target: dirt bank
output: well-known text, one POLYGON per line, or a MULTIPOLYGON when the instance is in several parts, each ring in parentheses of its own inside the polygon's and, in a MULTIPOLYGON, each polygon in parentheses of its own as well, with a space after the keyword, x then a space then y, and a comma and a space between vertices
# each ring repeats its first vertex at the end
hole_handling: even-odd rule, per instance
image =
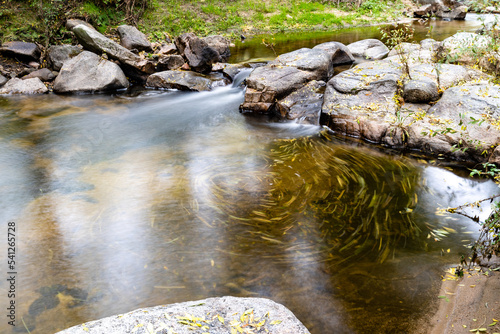
POLYGON ((496 258, 495 260, 488 263, 488 267, 481 269, 478 267, 465 272, 463 278, 457 279, 454 274, 454 269, 452 269, 443 276, 443 281, 439 295, 440 300, 438 310, 430 322, 432 329, 429 333, 434 334, 476 333, 500 333, 500 298, 500 258, 496 258))

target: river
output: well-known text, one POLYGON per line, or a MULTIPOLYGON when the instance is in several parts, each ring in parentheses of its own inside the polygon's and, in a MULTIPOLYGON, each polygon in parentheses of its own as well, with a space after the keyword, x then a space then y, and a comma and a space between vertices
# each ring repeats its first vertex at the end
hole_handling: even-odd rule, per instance
MULTIPOLYGON (((433 309, 444 270, 457 261, 478 234, 478 226, 464 217, 444 215, 439 209, 477 200, 499 191, 493 182, 469 178, 466 167, 412 153, 403 155, 332 135, 320 127, 244 116, 237 111, 245 92, 238 84, 201 93, 137 90, 107 94, 84 95, 0 96, 0 222, 5 236, 9 221, 16 226, 15 283, 16 326, 14 331, 2 313, 0 333, 53 333, 73 325, 138 308, 226 295, 269 298, 290 308, 312 333, 418 333, 418 321, 433 309)), ((375 28, 360 28, 342 31, 275 38, 278 54, 332 40, 347 42, 378 36, 375 28)), ((273 57, 272 51, 262 45, 258 38, 240 43, 233 49, 233 62, 261 61, 273 57)), ((432 33, 437 40, 459 29, 473 31, 480 25, 474 16, 465 22, 436 22, 432 33)), ((7 315, 9 282, 3 276, 0 281, 2 310, 7 315)), ((7 272, 7 244, 4 237, 0 256, 3 274, 7 272)), ((429 29, 416 23, 422 40, 429 29)), ((249 69, 240 74, 239 82, 249 73, 249 69)), ((489 214, 485 206, 482 219, 489 214)))

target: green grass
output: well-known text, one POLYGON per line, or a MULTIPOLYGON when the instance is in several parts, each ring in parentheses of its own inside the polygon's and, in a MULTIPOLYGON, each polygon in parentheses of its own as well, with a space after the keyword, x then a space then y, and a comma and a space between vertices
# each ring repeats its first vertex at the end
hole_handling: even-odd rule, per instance
POLYGON ((337 6, 335 1, 323 3, 319 1, 303 0, 296 1, 290 0, 270 0, 262 1, 240 0, 206 0, 202 2, 193 0, 153 0, 153 6, 146 12, 140 24, 140 29, 153 36, 162 36, 154 33, 160 31, 174 37, 185 32, 192 32, 200 35, 219 34, 234 36, 241 34, 249 35, 270 32, 323 30, 330 30, 355 25, 390 21, 391 17, 399 16, 403 9, 402 0, 367 0, 358 8, 350 8, 343 5, 337 6))
MULTIPOLYGON (((359 8, 350 8, 343 5, 337 6, 335 1, 293 0, 140 0, 148 2, 148 7, 138 22, 138 28, 149 36, 152 41, 162 41, 165 35, 176 36, 186 32, 193 32, 199 35, 222 34, 231 37, 264 33, 303 31, 332 30, 345 27, 391 21, 391 17, 400 16, 403 10, 402 0, 365 0, 359 8)), ((0 40, 4 42, 10 40, 41 41, 48 32, 53 33, 52 39, 62 41, 61 36, 68 37, 63 25, 66 16, 81 18, 87 20, 102 32, 111 32, 117 25, 125 23, 123 0, 68 0, 64 2, 57 0, 42 0, 45 12, 40 15, 39 6, 40 0, 7 0, 0 8, 0 40)))

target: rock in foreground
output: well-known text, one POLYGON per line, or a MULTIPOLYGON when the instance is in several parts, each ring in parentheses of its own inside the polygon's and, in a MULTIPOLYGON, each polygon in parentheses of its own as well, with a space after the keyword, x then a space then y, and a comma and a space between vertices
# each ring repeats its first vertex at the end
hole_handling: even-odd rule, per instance
POLYGON ((124 88, 128 88, 129 83, 120 67, 115 63, 108 61, 93 53, 88 51, 84 51, 77 56, 66 61, 61 70, 54 83, 54 92, 60 93, 79 92, 90 92, 112 90, 124 88))
POLYGON ((24 80, 17 78, 13 78, 6 83, 0 90, 0 94, 41 94, 49 92, 47 88, 39 78, 33 78, 24 80))
POLYGON ((267 299, 255 298, 220 297, 191 302, 187 302, 136 310, 127 314, 117 315, 75 326, 57 333, 60 334, 76 334, 103 333, 112 334, 135 333, 139 334, 146 333, 169 333, 186 334, 207 332, 208 333, 228 334, 234 332, 243 333, 243 329, 251 329, 256 333, 291 334, 306 334, 310 332, 286 307, 267 299))

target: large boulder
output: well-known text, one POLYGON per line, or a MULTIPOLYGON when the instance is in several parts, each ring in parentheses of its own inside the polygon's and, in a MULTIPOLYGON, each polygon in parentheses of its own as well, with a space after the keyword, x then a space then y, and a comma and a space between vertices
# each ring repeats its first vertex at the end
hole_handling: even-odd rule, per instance
POLYGON ((312 73, 317 80, 328 80, 333 74, 333 68, 332 59, 329 52, 318 49, 313 49, 304 48, 280 55, 274 60, 267 64, 272 67, 278 67, 283 66, 294 67, 298 69, 312 73))
POLYGON ((464 20, 468 11, 468 7, 466 6, 460 6, 453 8, 446 7, 444 6, 440 6, 436 13, 436 16, 443 19, 452 20, 464 20))
POLYGON ((319 125, 320 116, 323 99, 323 95, 326 84, 324 81, 319 81, 313 80, 300 89, 292 93, 283 99, 277 102, 277 108, 283 118, 293 119, 300 123, 304 124, 319 125))
POLYGON ((255 69, 246 80, 247 86, 244 103, 240 107, 240 111, 244 113, 253 112, 266 114, 275 112, 274 105, 276 101, 301 88, 308 82, 315 79, 319 79, 312 73, 307 71, 303 71, 295 67, 289 66, 264 66, 255 69))
POLYGON ((91 92, 113 90, 125 88, 129 88, 129 83, 120 67, 116 64, 110 61, 103 59, 99 56, 89 51, 84 51, 77 56, 66 61, 61 69, 59 74, 54 82, 54 92, 60 93, 81 92, 91 92))
POLYGON ((331 55, 327 51, 303 48, 280 56, 265 66, 256 68, 247 79, 247 89, 245 95, 245 101, 240 107, 240 111, 245 113, 249 112, 262 113, 267 114, 277 112, 275 102, 285 97, 291 93, 302 88, 308 81, 315 80, 327 81, 333 75, 333 68, 331 55))
POLYGON ((23 80, 34 78, 38 78, 42 81, 50 81, 54 80, 56 76, 49 69, 45 68, 42 69, 38 70, 37 70, 30 73, 22 77, 23 80))
POLYGON ((231 55, 230 50, 230 41, 226 38, 222 36, 218 35, 211 35, 206 37, 202 38, 203 41, 207 43, 210 47, 214 49, 219 53, 220 57, 218 61, 226 61, 230 56, 231 55))
POLYGON ((424 149, 428 152, 450 156, 459 159, 472 159, 478 161, 483 161, 494 158, 493 152, 500 142, 500 129, 498 125, 498 120, 500 116, 500 87, 492 85, 464 85, 450 88, 446 90, 441 98, 434 106, 430 108, 425 118, 410 125, 408 129, 409 134, 408 147, 424 149))
POLYGON ((487 56, 489 48, 493 42, 491 37, 468 32, 460 32, 447 38, 442 41, 441 46, 438 51, 438 57, 441 59, 451 63, 455 63, 467 65, 474 65, 478 62, 480 57, 487 56))
POLYGON ((201 300, 135 310, 125 314, 117 315, 75 326, 57 333, 58 334, 77 334, 100 333, 114 334, 131 333, 169 333, 186 334, 207 332, 223 334, 251 332, 282 334, 309 334, 307 328, 296 318, 292 312, 282 305, 263 298, 251 298, 221 297, 201 300))
POLYGON ((367 39, 361 40, 347 45, 347 47, 353 56, 361 57, 365 59, 372 60, 378 60, 383 58, 388 55, 389 49, 380 40, 374 39, 367 39))
POLYGON ((222 75, 216 76, 209 76, 191 71, 165 71, 152 74, 148 79, 146 83, 147 87, 163 89, 174 89, 192 91, 209 91, 215 87, 227 85, 228 81, 222 75))
POLYGON ((143 59, 122 46, 93 29, 81 24, 73 28, 73 32, 81 44, 88 50, 98 54, 106 54, 109 58, 117 60, 121 63, 124 70, 128 75, 140 80, 142 79, 141 74, 149 74, 153 73, 155 67, 153 63, 143 59))
POLYGON ((312 48, 314 50, 322 50, 330 54, 331 58, 332 65, 335 66, 346 64, 352 64, 355 60, 352 54, 347 47, 343 44, 339 42, 331 41, 333 42, 328 42, 317 45, 312 48))
POLYGON ((197 72, 204 73, 209 73, 212 69, 212 65, 220 60, 220 54, 212 47, 208 45, 209 44, 192 33, 185 33, 175 39, 175 44, 181 55, 185 57, 191 69, 197 72))
POLYGON ((120 44, 126 48, 130 50, 134 49, 140 51, 144 51, 151 52, 152 50, 151 43, 147 39, 146 35, 133 26, 127 25, 122 25, 117 27, 117 31, 119 35, 120 39, 120 44))
POLYGON ((388 128, 394 123, 398 106, 394 98, 398 88, 398 82, 402 74, 401 70, 389 62, 383 61, 376 61, 362 63, 353 68, 334 77, 327 83, 322 111, 322 119, 331 129, 344 135, 357 137, 380 144, 386 136, 392 137, 388 128))
POLYGON ((12 42, 7 42, 3 44, 0 48, 0 53, 1 53, 7 56, 19 58, 23 60, 32 61, 39 61, 41 53, 40 48, 36 44, 32 43, 16 41, 10 41, 12 42))
POLYGON ((49 67, 56 71, 59 71, 63 65, 65 61, 77 55, 83 51, 80 47, 71 45, 51 45, 47 50, 47 58, 49 67))
POLYGON ((40 79, 34 78, 23 80, 18 78, 14 78, 10 80, 0 88, 0 94, 41 94, 49 92, 47 88, 40 79))
POLYGON ((438 100, 440 96, 439 91, 443 91, 459 83, 476 79, 480 79, 481 74, 475 72, 459 65, 433 63, 435 64, 419 64, 410 68, 410 80, 405 81, 403 88, 403 95, 405 102, 416 103, 428 103, 438 100))

